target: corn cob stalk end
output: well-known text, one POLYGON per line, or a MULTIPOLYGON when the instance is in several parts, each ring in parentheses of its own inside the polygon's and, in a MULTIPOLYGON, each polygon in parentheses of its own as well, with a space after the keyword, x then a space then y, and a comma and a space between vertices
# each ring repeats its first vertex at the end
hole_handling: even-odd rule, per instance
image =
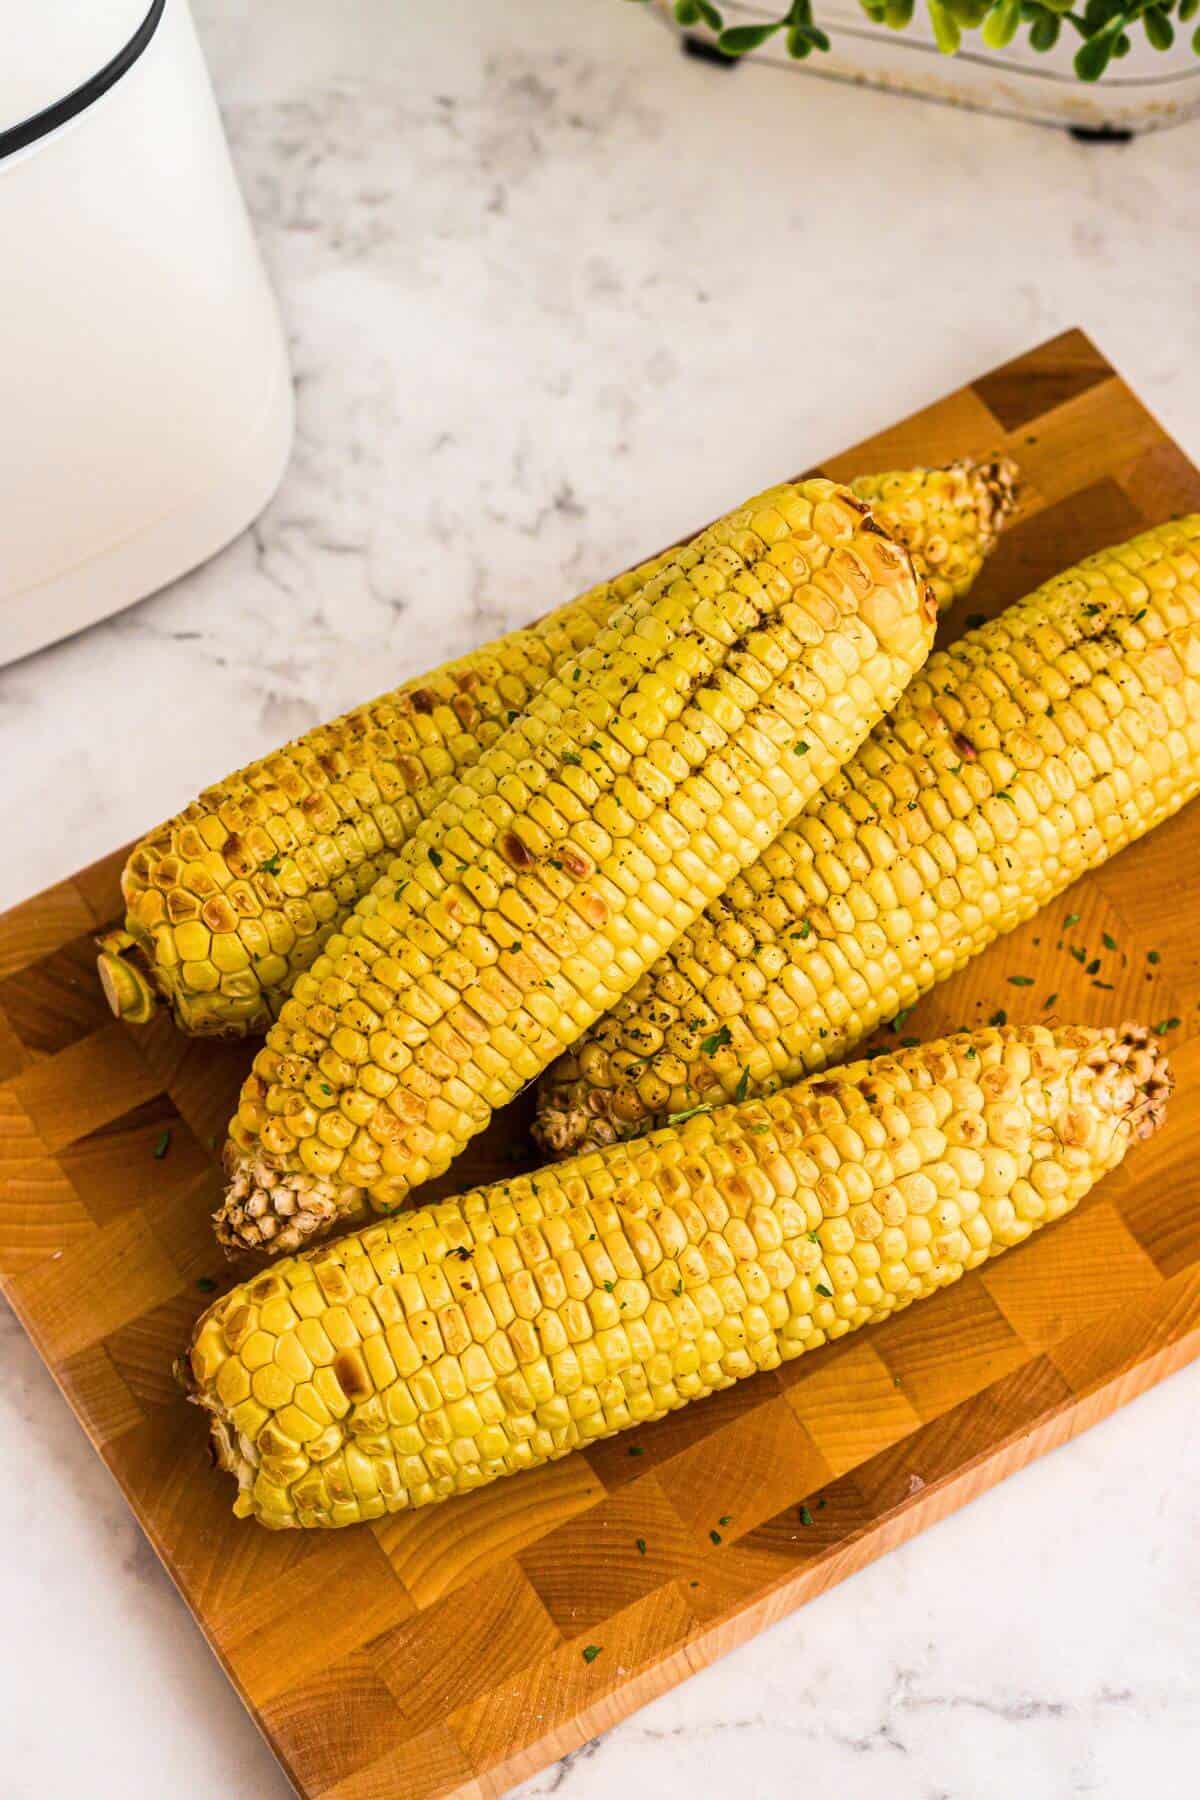
POLYGON ((97 939, 98 949, 97 966, 100 983, 106 1000, 114 1016, 132 1024, 144 1024, 152 1017, 159 1003, 158 994, 143 969, 144 953, 129 933, 123 930, 114 930, 97 939))
POLYGON ((968 592, 1019 502, 1019 470, 1013 459, 1000 455, 978 460, 962 458, 941 468, 900 470, 856 479, 850 483, 855 493, 873 506, 881 521, 905 543, 933 590, 939 609, 944 611, 968 592))

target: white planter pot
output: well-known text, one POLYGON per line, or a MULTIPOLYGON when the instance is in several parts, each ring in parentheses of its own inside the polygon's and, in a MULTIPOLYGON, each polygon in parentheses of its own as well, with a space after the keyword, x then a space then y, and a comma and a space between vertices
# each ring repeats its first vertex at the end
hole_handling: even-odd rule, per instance
MULTIPOLYGON (((1081 83, 1074 74, 1071 57, 1081 40, 1066 29, 1052 52, 1037 54, 1022 40, 997 53, 986 49, 976 33, 953 58, 939 53, 927 20, 917 16, 902 33, 874 24, 853 0, 821 0, 816 19, 832 40, 830 53, 815 52, 802 63, 789 59, 782 32, 752 54, 749 62, 902 92, 1042 123, 1095 132, 1140 133, 1163 128, 1200 115, 1200 61, 1190 47, 1192 25, 1179 28, 1176 44, 1166 53, 1154 52, 1137 29, 1129 55, 1112 64, 1100 83, 1081 83)), ((755 24, 778 18, 782 8, 733 0, 721 6, 727 24, 755 24)), ((681 35, 690 35, 674 24, 671 0, 654 0, 660 12, 681 35)))

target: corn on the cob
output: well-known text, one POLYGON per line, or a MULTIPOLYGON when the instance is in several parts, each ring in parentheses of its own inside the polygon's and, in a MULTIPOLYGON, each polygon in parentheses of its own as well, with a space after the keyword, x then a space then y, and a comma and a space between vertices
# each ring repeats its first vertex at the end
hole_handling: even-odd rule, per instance
POLYGON ((239 1479, 234 1511, 273 1527, 343 1525, 453 1496, 643 1422, 907 1306, 1065 1213, 1161 1119, 1171 1082, 1160 1045, 1143 1027, 1030 1029, 986 1030, 850 1068, 749 1104, 702 1113, 635 1145, 622 1144, 403 1215, 277 1266, 219 1300, 199 1319, 181 1375, 209 1414, 216 1459, 239 1479))
POLYGON ((818 479, 769 490, 701 535, 614 615, 592 646, 556 676, 439 805, 293 991, 244 1085, 227 1152, 230 1187, 217 1225, 225 1240, 288 1251, 341 1216, 399 1206, 411 1188, 441 1172, 488 1118, 604 1012, 852 754, 927 655, 937 610, 903 550, 846 489, 818 479))
MULTIPOLYGON (((552 613, 532 628, 511 634, 310 733, 204 792, 194 804, 139 842, 124 870, 125 926, 102 940, 98 970, 112 1009, 133 1024, 146 1021, 162 999, 182 1029, 199 1035, 265 1032, 296 980, 455 780, 526 704, 547 676, 590 642, 616 606, 639 589, 670 557, 667 551, 552 613)), ((850 485, 911 550, 943 607, 969 586, 1013 507, 1015 466, 1003 459, 861 477, 850 485)))
POLYGON ((1074 881, 1171 814, 1200 789, 1200 516, 1159 527, 1087 560, 946 650, 938 650, 856 757, 599 1024, 547 1073, 535 1132, 545 1148, 561 1153, 627 1136, 693 1106, 768 1089, 832 1061, 1074 881))

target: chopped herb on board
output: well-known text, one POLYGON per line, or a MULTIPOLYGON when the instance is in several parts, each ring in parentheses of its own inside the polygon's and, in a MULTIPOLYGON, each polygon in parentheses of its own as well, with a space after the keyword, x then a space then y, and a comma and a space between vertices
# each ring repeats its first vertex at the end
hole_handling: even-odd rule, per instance
POLYGON ((1024 975, 1010 975, 1008 978, 1009 984, 1020 987, 1026 987, 1034 985, 1033 979, 1024 975))
POLYGON ((1111 951, 1115 951, 1117 947, 1116 941, 1108 932, 1102 933, 1102 940, 1104 947, 1111 951))
POLYGON ((587 1664, 592 1663, 601 1653, 602 1647, 594 1644, 589 1644, 583 1648, 582 1653, 583 1660, 587 1664))
POLYGON ((1086 948, 1075 946, 1069 946, 1069 955, 1081 965, 1085 964, 1087 955, 1086 948))
POLYGON ((802 1504, 799 1509, 798 1513, 800 1524, 805 1527, 811 1527, 814 1523, 813 1516, 807 1504, 802 1504))
POLYGON ((714 1545, 720 1545, 723 1541, 720 1532, 712 1528, 709 1533, 710 1539, 714 1545))
POLYGON ((639 1555, 644 1557, 647 1552, 647 1544, 644 1538, 639 1537, 634 1541, 639 1555))
POLYGON ((1160 961, 1160 953, 1156 950, 1152 950, 1147 953, 1147 961, 1152 965, 1157 965, 1160 961))
POLYGON ((1085 973, 1091 976, 1097 975, 1101 966, 1099 957, 1095 957, 1086 966, 1085 973))
POLYGON ((1003 1009, 997 1009, 991 1016, 988 1023, 992 1026, 1002 1027, 1008 1023, 1008 1017, 1006 1011, 1003 1009))
POLYGON ((1181 1022, 1178 1017, 1170 1017, 1155 1024, 1153 1028, 1157 1035, 1163 1036, 1169 1031, 1178 1028, 1181 1022))
POLYGON ((152 1154, 155 1160, 162 1160, 167 1154, 171 1141, 171 1129, 164 1129, 153 1146, 152 1154))
POLYGON ((1080 922, 1081 915, 1076 912, 1067 914, 1064 923, 1068 928, 1080 922))
POLYGON ((1052 1007, 1058 999, 1058 992, 1056 991, 1047 996, 1045 1003, 1046 1008, 1052 1007))
POLYGON ((205 1276, 197 1279, 195 1284, 198 1290, 204 1293, 210 1293, 215 1291, 217 1284, 215 1279, 210 1277, 205 1276))

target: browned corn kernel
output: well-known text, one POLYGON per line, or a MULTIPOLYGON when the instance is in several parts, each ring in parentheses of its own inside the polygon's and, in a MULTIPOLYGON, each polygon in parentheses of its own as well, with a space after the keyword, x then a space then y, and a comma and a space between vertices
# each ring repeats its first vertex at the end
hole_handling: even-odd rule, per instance
POLYGON ((909 557, 847 489, 815 479, 770 490, 700 535, 616 615, 577 661, 549 679, 529 707, 463 776, 295 988, 257 1058, 230 1129, 228 1198, 218 1221, 223 1238, 277 1252, 368 1204, 386 1212, 443 1169, 490 1117, 614 1002, 854 751, 927 655, 937 609, 914 577, 909 557))
POLYGON ((1161 1119, 1171 1082, 1160 1042, 1140 1026, 1109 1030, 1025 1028, 981 1031, 850 1067, 742 1106, 701 1112, 679 1127, 404 1214, 275 1267, 220 1299, 199 1319, 182 1374, 208 1413, 218 1463, 239 1481, 234 1511, 273 1527, 334 1527, 441 1500, 637 1425, 908 1306, 1063 1215, 1161 1119))
POLYGON ((857 756, 625 997, 547 1073, 539 1100, 537 1134, 544 1148, 561 1153, 627 1136, 695 1105, 768 1089, 831 1062, 1091 869, 1169 816, 1200 789, 1200 516, 1157 528, 1056 578, 990 623, 932 657, 857 756))
MULTIPOLYGON (((550 673, 591 641, 614 607, 638 590, 669 559, 666 551, 554 612, 528 630, 517 631, 314 731, 203 793, 196 802, 140 842, 124 870, 125 928, 101 940, 100 977, 113 1012, 131 1023, 145 1022, 163 999, 181 1028, 192 1033, 241 1035, 265 1031, 293 986, 412 832, 550 673)), ((881 522, 917 552, 916 561, 943 606, 972 579, 1012 506, 1012 464, 992 462, 860 477, 852 488, 873 503, 881 522)))

